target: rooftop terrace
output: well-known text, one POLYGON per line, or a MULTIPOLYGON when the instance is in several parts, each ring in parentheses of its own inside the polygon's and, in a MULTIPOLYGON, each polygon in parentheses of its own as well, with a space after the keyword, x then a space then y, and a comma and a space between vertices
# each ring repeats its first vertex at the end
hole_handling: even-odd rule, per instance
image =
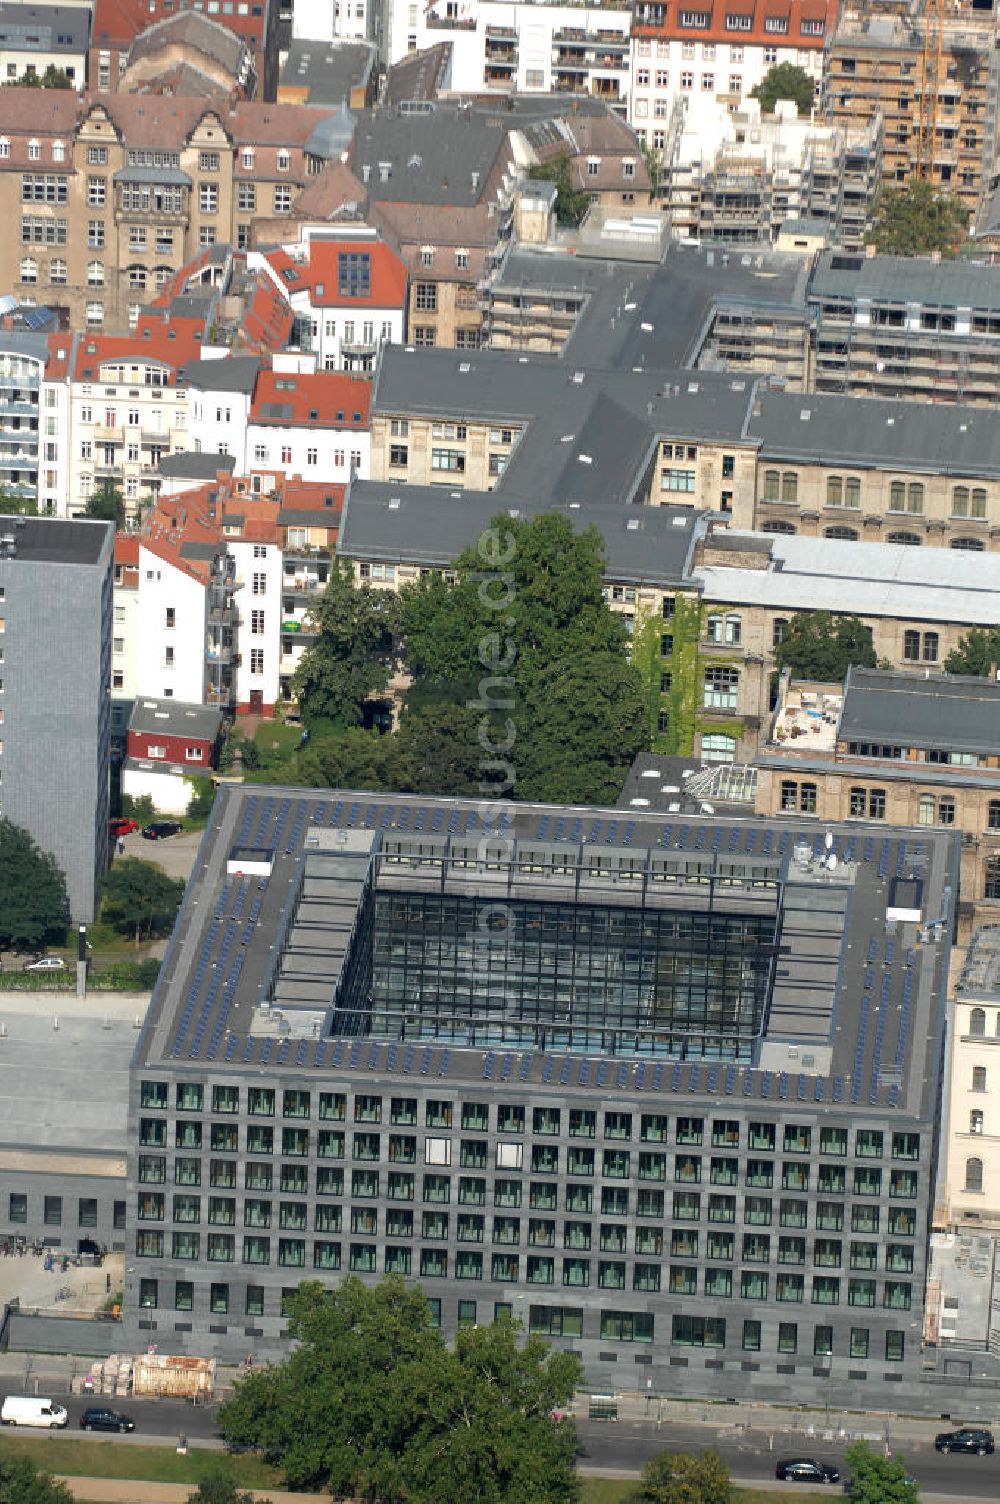
POLYGON ((322 1072, 337 1068, 385 1076, 508 1081, 586 1089, 613 1086, 668 1094, 841 1104, 921 1115, 932 1109, 947 960, 947 925, 934 925, 952 904, 955 841, 944 831, 876 833, 864 826, 803 829, 795 822, 673 816, 647 812, 510 805, 486 824, 475 801, 293 790, 223 787, 173 936, 135 1060, 197 1070, 322 1072), (766 1027, 750 1061, 658 1058, 649 1037, 609 1030, 604 1039, 551 1043, 556 1031, 510 1044, 487 1026, 473 1043, 421 1037, 419 1019, 390 1037, 337 1034, 333 1003, 343 962, 351 954, 364 886, 373 882, 401 892, 407 888, 496 897, 526 883, 547 902, 581 906, 598 900, 621 910, 741 913, 779 909, 766 1027), (335 861, 327 871, 331 884, 313 907, 302 903, 309 854, 326 853, 335 861), (507 859, 484 856, 478 842, 488 836, 507 859))

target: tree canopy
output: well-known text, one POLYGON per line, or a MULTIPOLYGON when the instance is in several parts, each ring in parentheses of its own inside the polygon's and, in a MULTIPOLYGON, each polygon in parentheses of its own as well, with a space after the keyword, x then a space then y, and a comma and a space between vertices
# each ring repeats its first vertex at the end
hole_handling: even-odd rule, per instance
POLYGON ((0 1456, 0 1504, 73 1504, 73 1496, 67 1487, 42 1470, 27 1456, 0 1456))
POLYGON ((249 1492, 240 1490, 224 1466, 220 1465, 201 1481, 195 1492, 188 1497, 188 1504, 254 1504, 254 1496, 249 1492))
POLYGON ((946 673, 957 675, 992 676, 1000 664, 1000 627, 985 628, 973 628, 961 637, 957 646, 945 657, 944 668, 946 673))
POLYGON ((876 667, 878 662, 874 647, 871 629, 856 617, 836 615, 828 611, 799 613, 793 617, 777 651, 777 661, 780 668, 788 668, 794 678, 830 683, 842 681, 849 666, 876 667))
POLYGON ((927 255, 936 252, 947 258, 954 257, 960 244, 968 238, 968 209, 956 195, 937 192, 926 179, 914 179, 904 186, 883 188, 876 201, 873 227, 869 240, 880 253, 913 256, 927 255))
POLYGON ((326 722, 339 729, 363 725, 369 699, 385 693, 396 662, 398 600, 392 592, 354 584, 350 567, 336 560, 325 589, 310 610, 311 623, 319 633, 315 642, 304 652, 294 675, 294 688, 307 724, 326 722))
POLYGON ((125 523, 125 505, 121 490, 109 479, 104 479, 87 500, 85 515, 90 518, 112 522, 119 529, 125 523))
POLYGON ((729 1471, 715 1449, 696 1454, 664 1452, 654 1457, 645 1467, 634 1504, 731 1504, 732 1494, 729 1471))
POLYGON ((847 1449, 846 1458, 850 1476, 847 1492, 852 1504, 919 1504, 919 1486, 907 1476, 902 1456, 887 1458, 876 1453, 866 1441, 853 1444, 847 1449))
POLYGON ((183 897, 185 884, 183 880, 171 878, 156 865, 137 858, 124 858, 114 862, 105 875, 102 892, 102 917, 122 933, 133 933, 137 946, 145 932, 146 937, 167 932, 172 925, 183 897))
POLYGON ((282 1468, 291 1488, 329 1488, 334 1496, 359 1495, 375 1504, 524 1504, 577 1504, 579 1488, 575 1471, 575 1427, 571 1421, 551 1419, 552 1410, 567 1403, 582 1373, 579 1358, 568 1352, 551 1352, 538 1337, 520 1341, 517 1324, 505 1319, 494 1325, 461 1329, 451 1351, 431 1323, 427 1301, 400 1278, 391 1275, 371 1289, 351 1276, 332 1292, 315 1283, 301 1285, 291 1304, 289 1328, 298 1345, 281 1366, 264 1369, 240 1381, 218 1415, 221 1432, 229 1444, 260 1448, 266 1459, 282 1468))
POLYGON ((34 950, 63 937, 68 918, 68 905, 65 879, 52 856, 41 851, 26 831, 4 819, 0 819, 0 943, 18 949, 34 950))
POLYGON ((590 206, 590 196, 583 188, 574 184, 572 174, 572 159, 566 151, 549 163, 531 165, 530 174, 532 179, 554 182, 557 190, 555 209, 557 221, 562 226, 578 227, 590 206))
POLYGON ((760 101, 762 114, 773 114, 778 100, 787 100, 795 103, 800 116, 808 118, 814 106, 815 98, 815 88, 813 80, 804 69, 788 62, 772 65, 761 82, 751 92, 751 97, 760 101))
POLYGON ((499 514, 478 545, 461 554, 448 578, 433 574, 395 594, 354 584, 340 571, 313 612, 320 636, 303 657, 296 680, 312 736, 296 758, 296 774, 302 782, 407 792, 545 799, 573 802, 614 802, 635 753, 649 737, 641 678, 628 660, 626 628, 604 601, 602 540, 595 528, 576 533, 567 518, 551 513, 526 521, 499 514), (370 696, 383 693, 396 667, 411 677, 396 732, 384 736, 362 729, 370 696))
POLYGON ((65 70, 57 67, 53 64, 49 64, 41 76, 33 71, 27 71, 16 81, 20 87, 66 90, 73 88, 72 82, 65 70))

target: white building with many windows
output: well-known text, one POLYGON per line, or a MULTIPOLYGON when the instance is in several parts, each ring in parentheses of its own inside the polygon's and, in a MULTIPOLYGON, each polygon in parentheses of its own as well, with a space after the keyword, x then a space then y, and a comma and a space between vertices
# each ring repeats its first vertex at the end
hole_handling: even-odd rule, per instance
POLYGON ((522 0, 432 0, 416 4, 395 0, 386 9, 384 46, 389 66, 411 53, 445 41, 452 45, 450 88, 454 93, 588 93, 624 112, 629 100, 631 6, 618 2, 596 7, 527 3, 522 0))
POLYGON ((331 238, 317 227, 304 227, 302 242, 263 254, 250 253, 248 267, 265 273, 291 305, 295 317, 289 349, 314 352, 317 369, 371 375, 383 343, 405 343, 407 288, 407 268, 402 259, 367 226, 331 238))
POLYGON ((631 89, 629 121, 657 153, 669 148, 668 138, 678 102, 685 101, 686 128, 691 130, 737 108, 775 65, 788 64, 801 68, 815 81, 817 96, 822 74, 825 42, 835 27, 837 0, 706 0, 691 0, 677 8, 663 0, 640 0, 636 6, 631 39, 631 89))

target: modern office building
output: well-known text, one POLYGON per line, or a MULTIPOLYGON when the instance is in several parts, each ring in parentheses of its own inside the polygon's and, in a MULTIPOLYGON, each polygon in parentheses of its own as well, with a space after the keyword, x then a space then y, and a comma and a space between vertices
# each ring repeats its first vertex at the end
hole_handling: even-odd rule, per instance
POLYGON ((85 923, 93 919, 98 881, 106 865, 109 787, 113 566, 114 529, 105 522, 0 516, 0 814, 28 831, 39 847, 53 855, 66 878, 71 919, 85 923))
POLYGON ((944 1004, 958 844, 947 831, 887 832, 856 823, 818 832, 789 822, 534 806, 233 786, 222 789, 134 1057, 131 1089, 125 1317, 127 1341, 232 1357, 284 1351, 283 1303, 301 1280, 398 1272, 421 1284, 445 1333, 509 1310, 530 1330, 579 1351, 594 1388, 788 1396, 812 1403, 908 1393, 919 1377, 926 1241, 935 1167, 944 1004))

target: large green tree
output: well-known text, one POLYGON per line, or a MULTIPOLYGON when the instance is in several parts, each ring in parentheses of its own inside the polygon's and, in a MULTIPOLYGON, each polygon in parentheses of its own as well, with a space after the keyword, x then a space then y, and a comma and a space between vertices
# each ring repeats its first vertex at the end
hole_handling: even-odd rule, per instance
POLYGON ((938 192, 926 179, 914 179, 904 186, 883 188, 875 204, 874 224, 869 239, 879 252, 907 256, 927 255, 935 252, 947 258, 955 255, 960 244, 968 238, 968 209, 956 195, 938 192))
POLYGON ((888 1458, 879 1455, 864 1441, 853 1444, 847 1449, 846 1458, 850 1476, 846 1491, 853 1504, 919 1504, 919 1487, 907 1474, 902 1456, 888 1458))
POLYGON ((282 1469, 291 1488, 329 1488, 333 1496, 356 1495, 377 1504, 575 1504, 580 1495, 575 1470, 575 1429, 571 1422, 551 1420, 551 1411, 566 1404, 581 1374, 579 1361, 572 1353, 553 1353, 537 1338, 522 1339, 511 1321, 461 1331, 451 1351, 433 1326, 425 1299, 391 1275, 372 1289, 351 1277, 331 1292, 316 1284, 302 1285, 291 1303, 289 1328, 298 1345, 284 1363, 244 1378, 219 1413, 220 1430, 230 1445, 254 1446, 282 1469))
POLYGON ((1000 664, 1000 627, 973 628, 961 637, 958 644, 945 658, 944 668, 947 673, 957 675, 992 676, 1000 664))
MULTIPOLYGON (((641 681, 628 658, 625 625, 608 607, 603 596, 603 541, 595 527, 576 532, 567 517, 551 512, 526 521, 500 513, 479 542, 456 559, 453 582, 431 577, 401 593, 402 623, 406 662, 415 679, 406 701, 414 709, 431 704, 459 706, 476 716, 480 790, 522 798, 555 798, 582 803, 615 797, 635 754, 648 740, 641 681)), ((467 759, 469 724, 461 724, 459 760, 467 759)))
POLYGON ((397 658, 398 600, 393 592, 354 584, 350 568, 336 561, 325 589, 309 613, 319 636, 303 654, 294 677, 294 689, 308 725, 326 722, 343 729, 364 723, 367 702, 386 691, 397 658))
POLYGON ((85 515, 90 518, 112 522, 116 528, 122 527, 125 521, 125 506, 122 492, 111 480, 105 479, 93 492, 86 503, 85 515))
POLYGON ((836 615, 828 611, 798 613, 793 617, 777 651, 777 659, 780 669, 788 668, 794 678, 830 683, 842 681, 849 666, 876 667, 878 662, 870 627, 856 617, 836 615))
POLYGON ((729 1471, 715 1450, 709 1450, 698 1454, 665 1452, 656 1455, 646 1466, 633 1504, 730 1504, 732 1493, 729 1471))
POLYGON ((799 116, 809 117, 815 101, 815 86, 813 80, 804 69, 788 62, 772 65, 762 80, 751 92, 751 97, 760 101, 762 114, 773 114, 778 100, 792 101, 797 105, 799 116))
POLYGON ((137 946, 143 936, 166 933, 172 925, 183 898, 185 884, 183 880, 171 878, 155 864, 136 858, 125 858, 114 862, 105 875, 102 893, 102 917, 122 933, 134 933, 137 946))
POLYGON ((6 820, 0 818, 0 944, 18 949, 35 949, 63 937, 68 917, 68 907, 65 880, 53 857, 41 851, 26 831, 6 820))
POLYGON ((72 1504, 73 1496, 67 1487, 39 1468, 29 1457, 0 1455, 0 1504, 72 1504))

